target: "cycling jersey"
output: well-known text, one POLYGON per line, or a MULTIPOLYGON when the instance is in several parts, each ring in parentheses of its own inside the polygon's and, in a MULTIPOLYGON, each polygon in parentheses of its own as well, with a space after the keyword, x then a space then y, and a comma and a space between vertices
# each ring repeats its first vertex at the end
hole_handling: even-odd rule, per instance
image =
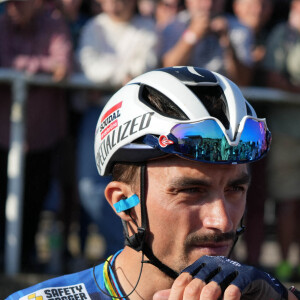
MULTIPOLYGON (((126 295, 124 296, 111 267, 114 263, 116 257, 121 251, 110 257, 103 263, 93 268, 76 273, 51 279, 15 293, 5 299, 7 300, 96 300, 125 299, 126 295)), ((181 272, 189 272, 194 278, 198 278, 205 282, 214 281, 219 284, 223 291, 231 284, 236 285, 240 290, 244 299, 268 299, 276 299, 281 300, 288 299, 288 291, 279 281, 268 274, 253 267, 244 265, 222 256, 203 256, 181 272)), ((290 290, 298 297, 300 296, 294 287, 290 290)))
POLYGON ((103 263, 92 268, 80 272, 62 276, 48 280, 10 295, 6 300, 105 300, 112 299, 111 295, 119 294, 119 288, 114 276, 108 269, 110 264, 111 266, 115 259, 120 252, 120 251, 109 258, 103 263))

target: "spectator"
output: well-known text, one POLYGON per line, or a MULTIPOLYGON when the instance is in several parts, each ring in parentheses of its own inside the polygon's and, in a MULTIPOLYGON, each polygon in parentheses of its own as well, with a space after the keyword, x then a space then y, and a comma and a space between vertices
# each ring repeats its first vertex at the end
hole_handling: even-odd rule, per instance
POLYGON ((153 18, 155 13, 156 4, 156 0, 138 0, 137 3, 137 8, 140 15, 144 17, 153 18))
MULTIPOLYGON (((290 280, 293 273, 293 267, 288 259, 289 250, 293 241, 296 241, 298 235, 297 231, 299 222, 300 215, 300 146, 299 117, 300 113, 299 106, 288 105, 283 103, 271 106, 270 109, 271 121, 270 125, 273 135, 273 149, 270 153, 268 168, 269 188, 270 196, 276 201, 277 207, 277 233, 281 251, 282 261, 276 270, 277 276, 284 280, 290 280)), ((277 25, 272 31, 268 40, 264 65, 267 71, 267 82, 268 86, 278 88, 290 92, 300 93, 300 54, 299 50, 300 44, 300 0, 293 0, 291 3, 288 21, 277 25)), ((299 261, 298 263, 298 277, 300 274, 299 261)))
MULTIPOLYGON (((81 209, 79 201, 76 173, 76 153, 77 149, 76 145, 78 136, 79 125, 86 105, 86 90, 67 90, 68 116, 68 135, 61 147, 61 151, 57 157, 58 177, 56 181, 52 184, 52 188, 47 198, 48 203, 53 202, 53 198, 59 199, 60 205, 58 215, 62 222, 64 229, 64 240, 68 239, 72 225, 82 219, 84 214, 81 209), (69 209, 72 204, 73 210, 69 209)), ((74 52, 75 54, 77 48, 80 35, 83 27, 90 17, 88 11, 84 9, 84 1, 80 0, 56 0, 56 7, 52 13, 54 15, 61 15, 65 19, 71 33, 74 52)), ((61 273, 63 267, 69 266, 73 269, 77 267, 78 263, 72 261, 63 266, 57 265, 56 271, 50 262, 51 272, 56 274, 61 273)), ((72 259, 67 245, 64 245, 63 250, 65 262, 67 258, 72 259)), ((77 73, 81 70, 75 55, 74 54, 73 68, 77 73)), ((83 231, 86 235, 87 227, 80 227, 80 231, 83 231)))
POLYGON ((83 26, 89 18, 89 16, 81 12, 81 8, 83 0, 58 0, 57 2, 57 6, 59 10, 62 14, 66 21, 69 26, 71 34, 72 34, 73 48, 77 50, 78 41, 80 34, 81 30, 83 26))
POLYGON ((155 18, 157 30, 160 32, 162 30, 176 17, 180 10, 182 10, 182 6, 183 6, 180 0, 157 0, 157 3, 155 11, 155 18))
POLYGON ((251 71, 252 61, 250 51, 252 44, 252 38, 251 33, 248 28, 239 23, 236 18, 224 14, 224 0, 186 0, 185 2, 187 9, 180 13, 176 19, 162 33, 160 54, 163 66, 182 65, 193 65, 206 68, 225 74, 240 85, 249 85, 251 78, 251 71))
MULTIPOLYGON (((89 21, 83 29, 79 47, 78 57, 84 73, 89 79, 102 85, 107 88, 114 89, 120 87, 131 78, 144 72, 156 66, 157 59, 155 51, 156 45, 156 38, 154 22, 135 14, 136 0, 100 0, 103 12, 89 21)), ((105 101, 105 95, 95 99, 84 115, 79 131, 78 158, 78 183, 81 203, 91 220, 97 224, 107 243, 107 253, 112 253, 123 244, 122 226, 120 221, 111 210, 104 197, 104 189, 110 178, 99 178, 93 157, 93 151, 94 130, 100 112, 105 101)))
MULTIPOLYGON (((5 6, 5 14, 0 17, 0 67, 11 68, 31 74, 43 73, 52 75, 53 80, 58 81, 64 79, 70 71, 71 65, 70 60, 72 47, 68 31, 62 19, 55 19, 49 16, 43 9, 43 0, 12 1, 8 0, 5 6)), ((50 178, 51 160, 58 144, 65 137, 66 127, 66 105, 63 92, 59 89, 44 87, 30 87, 26 107, 26 143, 24 147, 26 151, 23 220, 22 266, 24 270, 34 271, 32 263, 34 236, 36 232, 40 212, 43 205, 43 200, 47 192, 50 178)), ((6 196, 6 183, 7 157, 9 145, 11 95, 9 87, 2 85, 0 89, 1 104, 0 113, 0 142, 1 164, 0 168, 1 176, 1 221, 4 222, 4 208, 6 196)), ((4 224, 1 224, 1 236, 3 236, 4 224)))
POLYGON ((108 87, 115 88, 119 87, 136 75, 142 73, 144 70, 153 68, 157 62, 156 54, 154 50, 156 45, 156 36, 154 32, 154 25, 150 20, 134 15, 136 0, 131 0, 125 5, 126 0, 99 0, 102 5, 104 13, 97 16, 87 24, 82 34, 79 52, 79 59, 83 71, 89 79, 107 85, 108 87))
POLYGON ((264 85, 263 76, 260 76, 262 69, 260 65, 264 57, 266 49, 266 45, 265 45, 270 29, 270 23, 273 11, 273 2, 270 0, 234 0, 233 6, 233 10, 239 21, 243 24, 248 27, 253 31, 254 35, 254 40, 252 52, 252 57, 255 64, 255 68, 259 68, 255 71, 255 75, 251 84, 254 85, 264 85))
MULTIPOLYGON (((245 234, 245 239, 247 247, 247 263, 253 265, 259 265, 259 260, 261 251, 261 247, 264 240, 264 207, 267 196, 266 161, 265 158, 252 166, 253 181, 247 196, 248 200, 247 203, 246 222, 248 229, 245 234)), ((254 34, 254 40, 252 52, 252 56, 254 63, 254 73, 251 85, 258 86, 264 85, 264 73, 261 65, 265 54, 266 42, 269 31, 269 23, 272 15, 273 7, 273 2, 270 0, 234 0, 233 5, 233 10, 239 21, 250 28, 254 34)), ((254 108, 258 111, 260 115, 266 115, 266 104, 254 103, 254 108)))
POLYGON ((183 9, 183 4, 181 0, 138 0, 138 11, 140 15, 145 17, 152 18, 156 24, 156 28, 158 33, 166 27, 177 15, 179 11, 183 9))

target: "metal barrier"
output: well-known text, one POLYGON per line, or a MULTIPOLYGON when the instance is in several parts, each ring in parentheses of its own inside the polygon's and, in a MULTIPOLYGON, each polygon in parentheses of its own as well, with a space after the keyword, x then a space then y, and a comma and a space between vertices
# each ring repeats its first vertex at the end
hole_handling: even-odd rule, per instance
MULTIPOLYGON (((10 143, 10 147, 8 157, 8 169, 7 167, 8 180, 6 208, 5 263, 5 273, 8 275, 16 275, 20 270, 20 253, 22 236, 21 235, 22 219, 23 197, 24 156, 25 121, 25 110, 27 94, 27 89, 29 85, 40 86, 52 86, 71 89, 91 89, 111 91, 110 87, 97 84, 90 81, 82 74, 75 74, 71 76, 66 80, 59 82, 53 81, 50 75, 34 75, 30 76, 20 72, 9 69, 0 69, 0 83, 10 83, 12 86, 12 102, 10 122, 11 122, 10 143)), ((258 101, 268 103, 280 103, 299 104, 299 95, 285 92, 280 90, 260 87, 246 87, 242 89, 244 96, 252 102, 258 101)))
POLYGON ((75 74, 65 81, 59 82, 53 81, 50 75, 38 75, 30 76, 20 72, 9 69, 0 69, 0 83, 10 83, 12 88, 12 102, 10 120, 11 124, 10 139, 10 145, 8 157, 8 165, 7 172, 8 176, 7 193, 6 207, 5 211, 6 219, 5 248, 5 273, 9 275, 13 275, 19 272, 20 268, 20 253, 22 237, 21 235, 22 221, 23 195, 24 159, 24 154, 25 122, 25 112, 27 93, 27 89, 29 85, 42 86, 52 86, 64 88, 89 89, 107 90, 107 87, 100 86, 88 80, 81 74, 75 74))

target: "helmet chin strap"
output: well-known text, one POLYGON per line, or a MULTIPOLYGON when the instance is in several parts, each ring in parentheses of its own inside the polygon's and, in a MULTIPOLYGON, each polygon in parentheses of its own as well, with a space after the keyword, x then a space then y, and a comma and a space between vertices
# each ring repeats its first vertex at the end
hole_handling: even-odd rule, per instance
MULTIPOLYGON (((166 265, 157 258, 154 254, 152 250, 147 244, 145 240, 148 226, 148 220, 145 197, 145 190, 146 168, 146 164, 141 165, 140 182, 140 192, 141 214, 141 226, 139 226, 134 219, 130 216, 133 221, 137 227, 137 232, 130 236, 128 230, 126 222, 122 220, 126 241, 125 239, 125 244, 138 252, 141 251, 147 256, 148 260, 143 260, 142 263, 147 263, 151 264, 155 266, 165 274, 175 280, 180 274, 174 270, 166 265)), ((243 217, 241 223, 241 228, 237 229, 235 239, 232 247, 228 256, 229 259, 237 242, 240 235, 244 232, 245 228, 243 224, 243 217)))
POLYGON ((124 244, 130 247, 137 251, 141 251, 147 256, 148 260, 143 260, 142 263, 147 263, 151 264, 155 266, 168 276, 174 279, 178 278, 178 273, 163 263, 155 256, 151 248, 147 245, 145 240, 146 238, 146 234, 148 226, 148 220, 145 197, 146 188, 145 190, 146 170, 146 164, 141 165, 140 182, 140 193, 141 215, 141 226, 138 226, 135 220, 131 216, 131 218, 137 227, 137 232, 130 236, 128 231, 126 222, 122 221, 123 226, 125 233, 126 240, 124 244))

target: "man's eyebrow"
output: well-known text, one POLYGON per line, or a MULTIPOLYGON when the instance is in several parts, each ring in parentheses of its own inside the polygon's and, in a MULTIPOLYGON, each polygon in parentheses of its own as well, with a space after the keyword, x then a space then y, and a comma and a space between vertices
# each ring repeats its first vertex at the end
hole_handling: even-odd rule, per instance
POLYGON ((208 180, 198 178, 182 177, 176 177, 178 178, 174 178, 170 184, 171 187, 175 188, 179 188, 189 186, 210 186, 211 184, 212 183, 208 180))
POLYGON ((242 175, 237 178, 230 181, 229 181, 228 185, 231 186, 247 184, 250 184, 251 180, 251 177, 249 173, 243 173, 242 175))
MULTIPOLYGON (((200 178, 184 177, 176 177, 171 181, 170 186, 172 188, 180 188, 190 186, 205 186, 207 187, 212 185, 211 179, 200 178)), ((249 173, 242 173, 240 176, 228 182, 228 186, 233 186, 245 184, 250 184, 251 180, 251 177, 249 173)))

